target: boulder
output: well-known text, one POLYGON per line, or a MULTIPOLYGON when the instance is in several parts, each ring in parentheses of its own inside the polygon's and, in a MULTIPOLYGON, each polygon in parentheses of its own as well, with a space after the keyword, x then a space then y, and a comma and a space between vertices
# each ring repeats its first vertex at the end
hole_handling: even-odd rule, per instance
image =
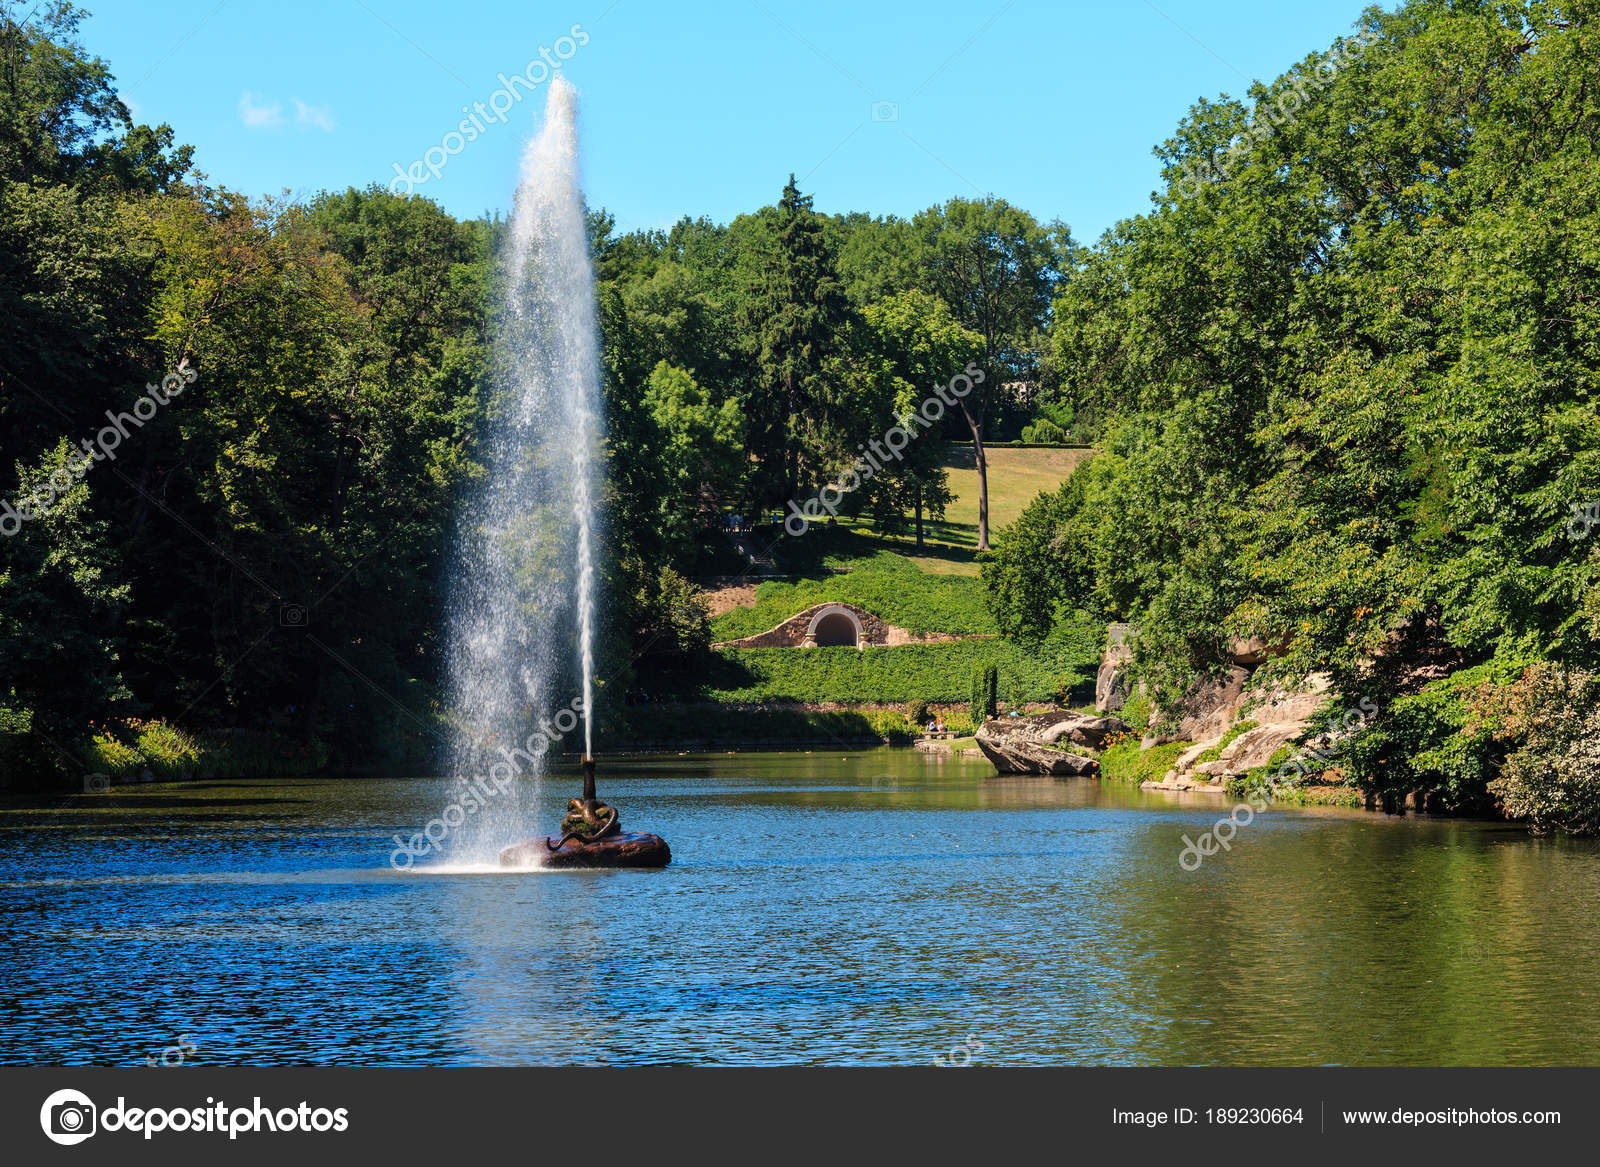
MULTIPOLYGON (((1235 665, 1220 677, 1208 677, 1191 686, 1174 712, 1179 722, 1176 732, 1168 735, 1147 737, 1143 744, 1147 748, 1168 742, 1185 740, 1197 742, 1217 738, 1236 718, 1245 700, 1245 686, 1251 674, 1245 668, 1235 665)), ((1163 713, 1152 712, 1151 723, 1156 724, 1164 719, 1163 713)))
POLYGON ((1095 759, 1062 748, 1067 742, 1096 750, 1111 734, 1130 731, 1130 727, 1122 719, 1067 712, 1055 712, 1027 716, 990 719, 976 733, 976 745, 1000 773, 1023 773, 1059 776, 1096 776, 1099 765, 1095 759))
POLYGON ((1227 655, 1232 664, 1253 668, 1287 653, 1291 638, 1287 633, 1270 640, 1265 637, 1234 637, 1226 645, 1227 655))
POLYGON ((503 849, 500 854, 500 866, 511 868, 645 868, 664 867, 671 861, 670 848, 658 835, 643 833, 619 833, 586 843, 570 838, 554 852, 548 848, 557 842, 557 837, 527 839, 503 849))

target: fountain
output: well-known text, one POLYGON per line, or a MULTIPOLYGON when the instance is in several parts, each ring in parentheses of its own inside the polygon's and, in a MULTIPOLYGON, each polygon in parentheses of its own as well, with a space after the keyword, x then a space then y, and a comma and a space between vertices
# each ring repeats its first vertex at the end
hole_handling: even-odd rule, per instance
POLYGON ((501 866, 664 866, 671 857, 659 836, 621 833, 619 813, 597 800, 593 751, 596 494, 601 408, 594 283, 577 165, 576 90, 559 75, 550 84, 543 127, 525 151, 511 228, 498 350, 494 426, 489 436, 486 480, 468 513, 454 583, 450 648, 455 774, 488 773, 505 795, 476 822, 478 851, 498 853, 501 866), (530 767, 535 806, 547 752, 576 726, 575 713, 583 719, 583 798, 571 800, 558 836, 511 841, 526 828, 514 780, 530 767), (561 701, 575 687, 578 697, 561 701))

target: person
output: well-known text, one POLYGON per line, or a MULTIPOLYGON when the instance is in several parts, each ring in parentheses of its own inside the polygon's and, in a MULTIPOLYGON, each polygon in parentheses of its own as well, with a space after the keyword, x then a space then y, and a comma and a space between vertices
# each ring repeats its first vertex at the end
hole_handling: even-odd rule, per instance
POLYGON ((931 717, 926 730, 931 734, 935 732, 935 722, 931 717))
POLYGON ((942 716, 942 713, 937 715, 936 722, 936 732, 942 735, 945 731, 945 727, 942 716))

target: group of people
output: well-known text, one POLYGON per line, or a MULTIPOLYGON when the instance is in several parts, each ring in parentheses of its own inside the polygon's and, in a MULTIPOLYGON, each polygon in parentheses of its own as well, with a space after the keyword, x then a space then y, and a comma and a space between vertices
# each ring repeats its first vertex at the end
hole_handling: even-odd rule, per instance
POLYGON ((943 734, 945 731, 945 725, 943 720, 942 713, 931 716, 927 726, 927 732, 930 734, 943 734))

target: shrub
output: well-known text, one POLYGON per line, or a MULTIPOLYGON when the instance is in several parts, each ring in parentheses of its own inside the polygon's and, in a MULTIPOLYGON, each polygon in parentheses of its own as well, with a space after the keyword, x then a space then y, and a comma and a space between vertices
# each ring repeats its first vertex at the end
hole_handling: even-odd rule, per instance
POLYGON ((200 768, 222 778, 262 777, 271 778, 299 777, 319 771, 327 764, 328 751, 321 741, 300 742, 269 733, 226 729, 206 735, 200 742, 200 768))
POLYGON ((1407 794, 1420 790, 1436 791, 1445 810, 1484 811, 1490 807, 1489 782, 1497 776, 1509 748, 1499 731, 1499 714, 1492 709, 1496 696, 1525 672, 1526 663, 1496 659, 1433 681, 1414 694, 1397 697, 1380 710, 1371 725, 1341 743, 1337 760, 1364 792, 1376 796, 1385 807, 1401 806, 1407 794))
POLYGON ((1600 834, 1600 675, 1586 670, 1572 670, 1544 663, 1530 668, 1503 698, 1504 720, 1494 733, 1501 739, 1520 740, 1520 745, 1507 759, 1501 776, 1488 783, 1488 790, 1500 798, 1508 816, 1527 820, 1533 833, 1542 834, 1557 830, 1579 835, 1600 834))
POLYGON ((1173 742, 1154 747, 1148 750, 1141 750, 1138 738, 1129 735, 1108 740, 1109 744, 1099 755, 1101 777, 1105 780, 1137 784, 1147 780, 1159 780, 1170 770, 1180 755, 1194 743, 1187 742, 1173 742))
POLYGON ((1024 443, 1047 444, 1067 443, 1070 439, 1070 434, 1059 425, 1047 418, 1041 418, 1024 427, 1021 433, 1021 438, 1024 443))
POLYGON ((1115 715, 1120 717, 1141 734, 1148 733, 1152 708, 1151 698, 1141 693, 1129 697, 1121 708, 1115 715))
POLYGON ((972 673, 969 704, 970 713, 975 725, 982 725, 984 721, 997 715, 998 668, 991 662, 974 669, 972 673))
POLYGON ((1196 759, 1196 765, 1217 760, 1225 749, 1246 732, 1256 727, 1256 722, 1248 720, 1241 720, 1228 728, 1224 733, 1217 744, 1202 752, 1196 759))
POLYGON ((136 778, 145 766, 145 757, 138 749, 122 741, 110 731, 94 734, 85 750, 85 763, 91 772, 104 774, 112 778, 136 778))
POLYGON ((148 767, 159 779, 170 780, 196 775, 200 768, 200 752, 198 744, 193 738, 167 723, 154 721, 130 724, 137 730, 137 751, 142 754, 148 767))

